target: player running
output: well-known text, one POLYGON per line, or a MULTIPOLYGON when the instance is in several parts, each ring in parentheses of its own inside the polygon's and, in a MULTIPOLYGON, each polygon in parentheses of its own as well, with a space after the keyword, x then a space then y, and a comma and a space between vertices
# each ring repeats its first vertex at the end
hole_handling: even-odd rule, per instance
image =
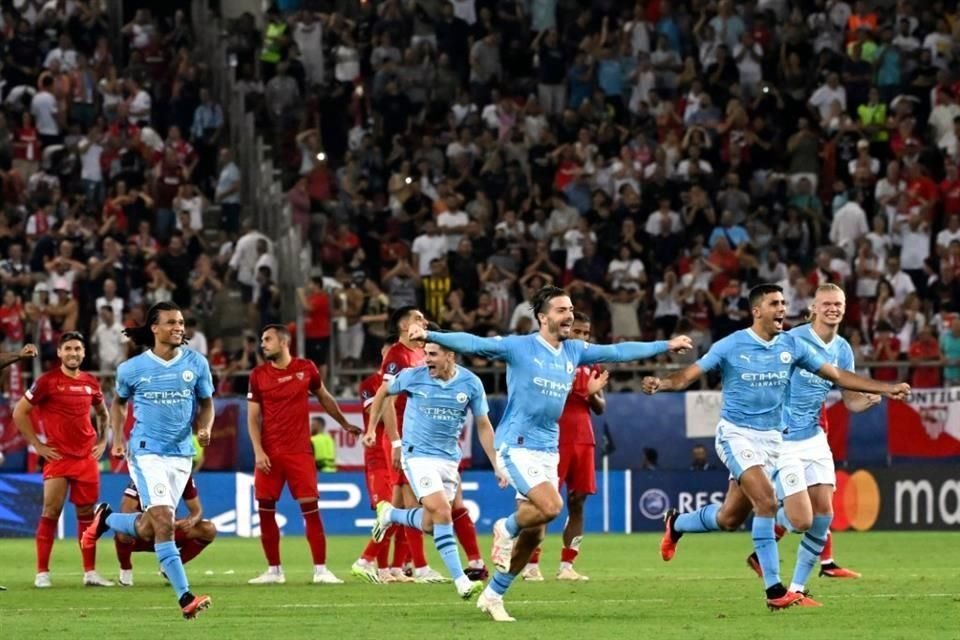
POLYGON ((349 423, 325 387, 315 364, 310 360, 293 357, 290 352, 290 334, 284 325, 267 325, 261 332, 261 348, 266 361, 251 372, 248 396, 248 428, 256 459, 254 481, 261 531, 261 544, 268 563, 267 571, 247 582, 254 585, 282 584, 286 581, 280 561, 280 531, 276 521, 276 506, 285 484, 300 506, 314 566, 313 584, 339 584, 343 582, 326 568, 326 540, 319 512, 316 469, 309 429, 309 394, 314 393, 326 412, 346 431, 360 435, 361 429, 349 423))
POLYGON ((447 349, 505 361, 507 365, 508 402, 496 433, 496 468, 506 475, 521 504, 513 514, 496 522, 494 528, 493 560, 498 570, 478 600, 478 607, 497 621, 513 621, 503 606, 503 596, 523 569, 533 551, 543 539, 546 525, 561 513, 563 504, 558 488, 558 420, 573 383, 577 366, 603 362, 622 362, 646 359, 667 351, 684 351, 693 345, 687 336, 651 343, 628 342, 602 346, 569 339, 573 323, 573 304, 563 289, 547 285, 537 292, 531 303, 540 325, 539 333, 521 336, 481 338, 465 333, 429 333, 421 324, 410 327, 410 339, 433 342, 447 349), (513 544, 519 539, 515 554, 513 544))
MULTIPOLYGON (((773 478, 778 499, 783 505, 778 512, 778 522, 783 530, 806 532, 800 546, 790 591, 803 592, 810 573, 830 538, 829 528, 833 515, 832 504, 836 480, 833 456, 821 423, 822 408, 827 395, 833 386, 830 382, 799 369, 793 372, 787 390, 787 398, 783 410, 783 423, 786 428, 773 478)), ((812 306, 810 323, 796 327, 789 332, 804 341, 828 363, 851 373, 855 370, 853 348, 838 333, 845 311, 845 293, 836 284, 826 283, 817 288, 812 306)), ((880 395, 858 393, 844 390, 842 398, 849 411, 856 413, 864 411, 879 403, 880 395)), ((859 577, 857 573, 834 565, 828 569, 821 569, 821 576, 832 570, 834 576, 859 577)), ((751 554, 747 562, 762 578, 762 571, 755 554, 751 554)), ((832 562, 831 554, 826 552, 824 559, 832 562)))
MULTIPOLYGON (((43 508, 36 532, 37 570, 34 585, 38 588, 52 587, 49 564, 59 519, 69 491, 71 502, 75 505, 79 538, 93 519, 94 508, 99 496, 100 481, 99 460, 105 450, 108 414, 97 378, 79 369, 85 355, 84 338, 79 332, 65 332, 58 341, 57 354, 61 366, 40 376, 15 406, 13 419, 26 440, 45 461, 43 468, 43 508), (46 442, 41 442, 34 430, 30 414, 36 409, 43 423, 46 442), (91 407, 96 413, 96 427, 91 421, 91 407)), ((112 582, 101 577, 95 570, 96 546, 81 550, 84 571, 83 584, 87 586, 113 586, 112 582)), ((17 357, 34 357, 37 351, 33 345, 26 345, 17 357)))
MULTIPOLYGON (((596 493, 595 451, 595 440, 590 413, 592 409, 598 416, 604 412, 606 405, 603 390, 610 375, 596 367, 577 367, 576 377, 559 421, 559 485, 567 485, 567 519, 562 535, 563 545, 557 579, 569 581, 585 581, 590 579, 574 570, 573 564, 579 553, 584 530, 584 507, 587 497, 596 493)), ((591 336, 591 320, 585 313, 575 312, 570 338, 589 341, 591 336)), ((521 576, 525 581, 544 581, 539 567, 540 546, 532 555, 521 576)))
MULTIPOLYGON (((459 465, 462 456, 459 444, 459 438, 468 410, 472 412, 477 425, 480 442, 488 456, 494 456, 494 435, 483 385, 475 374, 456 364, 454 352, 428 342, 425 346, 425 366, 406 369, 380 387, 374 399, 371 414, 378 415, 388 395, 408 395, 404 418, 406 427, 402 437, 402 465, 420 506, 410 509, 394 508, 387 500, 377 504, 377 515, 372 537, 381 542, 392 524, 405 525, 433 535, 436 547, 449 571, 459 595, 466 600, 483 590, 482 582, 472 582, 464 573, 454 535, 452 506, 460 482, 459 465)), ((363 443, 369 447, 375 446, 375 423, 370 423, 363 443)))
POLYGON ((664 379, 649 377, 643 380, 643 392, 682 391, 706 372, 720 368, 723 381, 723 399, 716 439, 717 454, 733 475, 723 507, 712 504, 693 512, 679 515, 673 509, 665 515, 666 531, 661 542, 661 556, 668 561, 675 555, 677 542, 682 534, 732 529, 752 507, 755 514, 752 527, 754 546, 763 572, 767 604, 772 610, 795 606, 820 606, 802 593, 788 590, 780 582, 778 550, 773 536, 778 502, 769 478, 777 462, 782 441, 783 409, 788 382, 797 367, 822 377, 846 389, 901 398, 909 395, 909 385, 877 382, 837 368, 792 333, 782 333, 786 307, 781 287, 765 283, 753 288, 748 296, 754 324, 749 328, 737 331, 714 344, 706 355, 692 365, 664 379))
MULTIPOLYGON (((188 508, 188 517, 175 521, 175 543, 180 552, 181 560, 184 565, 201 553, 215 539, 217 532, 215 525, 209 520, 203 519, 203 511, 194 479, 192 474, 188 479, 181 498, 188 508)), ((121 586, 134 587, 134 581, 131 558, 132 552, 155 552, 153 533, 145 528, 137 532, 138 538, 132 538, 120 533, 115 534, 115 546, 120 569, 118 582, 121 586)), ((119 513, 142 513, 143 507, 135 483, 131 482, 124 491, 119 513)))
POLYGON ((213 604, 208 595, 193 595, 175 541, 175 509, 192 471, 194 429, 201 446, 209 446, 214 417, 212 377, 207 359, 197 352, 184 347, 184 318, 178 306, 170 302, 158 302, 149 309, 145 325, 124 330, 124 334, 135 344, 148 347, 147 351, 120 364, 117 370, 116 397, 111 407, 112 452, 115 457, 127 456, 130 473, 145 508, 143 515, 135 513, 113 513, 106 502, 98 506, 92 523, 83 534, 82 547, 89 548, 109 529, 133 537, 154 537, 157 559, 177 596, 183 617, 190 620, 213 604), (128 448, 122 436, 128 400, 133 400, 136 411, 128 448))

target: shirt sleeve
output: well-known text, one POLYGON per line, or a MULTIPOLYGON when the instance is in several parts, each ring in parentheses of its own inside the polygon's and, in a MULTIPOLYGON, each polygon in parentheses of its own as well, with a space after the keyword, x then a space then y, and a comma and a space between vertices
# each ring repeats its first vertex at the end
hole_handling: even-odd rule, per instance
POLYGON ((133 393, 130 377, 128 374, 129 366, 124 366, 129 363, 123 363, 117 368, 116 389, 116 395, 118 399, 125 401, 129 399, 133 393))
POLYGON ((429 331, 426 340, 458 353, 480 355, 487 358, 511 362, 516 352, 517 341, 515 337, 504 337, 482 338, 468 333, 458 332, 439 332, 429 331))
POLYGON ((474 392, 471 397, 470 408, 475 418, 487 416, 489 412, 489 408, 485 391, 479 380, 474 380, 474 392))
POLYGON ((578 364, 587 365, 602 362, 627 362, 643 360, 656 356, 669 350, 667 341, 656 341, 654 342, 626 342, 610 345, 597 345, 589 343, 584 343, 579 358, 578 364))
POLYGON ((816 351, 803 340, 797 339, 794 342, 794 356, 797 366, 815 374, 819 374, 820 369, 827 363, 823 357, 819 355, 816 351))
POLYGON ((721 340, 713 345, 695 364, 704 372, 712 371, 716 369, 720 366, 728 351, 730 342, 726 340, 721 340))
POLYGON ((27 400, 33 405, 38 405, 43 403, 48 395, 47 393, 46 384, 47 376, 40 376, 28 390, 24 394, 27 400))
POLYGON ((398 374, 387 380, 386 376, 384 377, 385 381, 388 381, 388 395, 397 395, 408 389, 415 369, 408 368, 403 370, 398 374))
POLYGON ((200 364, 200 370, 196 381, 195 388, 198 398, 203 399, 207 399, 212 397, 214 392, 214 388, 212 379, 212 375, 208 361, 197 353, 197 359, 200 364))
POLYGON ((847 343, 845 343, 840 353, 838 361, 838 366, 843 369, 849 372, 855 372, 855 356, 851 346, 847 343))
POLYGON ((104 402, 104 397, 100 386, 96 379, 92 379, 91 384, 93 391, 92 406, 101 406, 104 402))
POLYGON ((247 400, 258 404, 262 404, 261 392, 259 386, 259 376, 257 370, 251 372, 249 378, 247 400))
POLYGON ((320 389, 323 385, 323 380, 315 363, 311 360, 307 360, 309 369, 310 383, 309 389, 313 390, 320 389))

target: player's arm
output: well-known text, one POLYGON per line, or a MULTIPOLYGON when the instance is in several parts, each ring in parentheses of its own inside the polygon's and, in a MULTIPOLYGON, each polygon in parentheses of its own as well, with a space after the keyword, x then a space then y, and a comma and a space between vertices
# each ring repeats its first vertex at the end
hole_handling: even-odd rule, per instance
POLYGON ((494 428, 487 414, 482 416, 476 416, 477 435, 484 452, 491 464, 496 468, 496 451, 494 443, 495 439, 494 428))
POLYGON ((604 413, 606 406, 606 399, 603 390, 609 379, 609 372, 605 370, 603 371, 591 371, 589 379, 587 383, 586 394, 586 399, 591 409, 595 414, 600 415, 604 413))
POLYGON ((200 445, 204 448, 210 444, 215 415, 214 402, 212 397, 197 398, 197 413, 194 421, 194 425, 200 445))
POLYGON ((626 342, 610 345, 585 344, 580 356, 578 364, 587 365, 602 362, 629 362, 643 360, 668 352, 683 352, 693 347, 690 337, 684 336, 677 336, 668 341, 642 342, 626 342))
POLYGON ((395 395, 390 389, 390 383, 385 381, 381 385, 371 403, 365 438, 370 440, 371 444, 375 439, 376 426, 382 420, 384 424, 385 432, 392 443, 397 444, 400 439, 396 418, 396 413, 394 405, 395 395))
POLYGON ((181 530, 188 531, 198 524, 202 520, 203 514, 202 505, 198 496, 188 499, 184 498, 183 501, 186 505, 188 510, 187 516, 182 519, 176 521, 176 527, 181 530))
POLYGON ((109 411, 112 440, 111 454, 115 457, 120 458, 124 457, 126 453, 126 448, 123 431, 128 405, 128 399, 118 393, 112 403, 109 411))
POLYGON ((262 443, 262 409, 259 401, 253 400, 248 400, 247 421, 248 431, 254 452, 255 458, 255 466, 262 471, 269 473, 271 467, 270 460, 263 448, 262 443))
POLYGON ((693 382, 703 376, 704 372, 700 365, 695 363, 664 378, 652 377, 645 377, 642 382, 642 391, 647 394, 651 395, 658 392, 671 391, 682 391, 689 387, 693 382))
POLYGON ((0 370, 22 360, 31 359, 37 357, 38 353, 37 347, 32 344, 27 344, 18 352, 0 353, 0 370))
POLYGON ((330 415, 341 427, 344 430, 355 435, 359 435, 363 430, 348 422, 338 405, 336 401, 326 388, 324 384, 321 382, 313 391, 313 392, 328 415, 330 415))
POLYGON ((34 429, 30 416, 34 406, 26 397, 22 397, 16 404, 13 414, 14 421, 18 429, 28 444, 36 450, 37 454, 48 460, 59 460, 62 456, 54 449, 41 442, 34 429))
POLYGON ((870 394, 877 394, 895 399, 902 400, 908 397, 910 393, 910 385, 906 383, 892 384, 873 380, 841 369, 828 363, 824 363, 817 369, 808 369, 847 391, 857 391, 870 394))
POLYGON ((95 426, 97 433, 97 439, 92 454, 93 458, 99 460, 102 456, 106 446, 108 433, 110 426, 110 415, 103 400, 101 394, 100 401, 93 405, 95 416, 95 426))
POLYGON ((510 341, 502 337, 483 338, 464 332, 444 332, 428 331, 418 325, 411 325, 409 335, 412 340, 420 340, 437 344, 446 349, 463 354, 473 354, 496 360, 510 360, 511 352, 509 347, 510 341))
POLYGON ((847 409, 852 413, 859 413, 867 410, 880 403, 882 399, 881 395, 870 393, 864 393, 847 390, 842 390, 842 399, 847 409))

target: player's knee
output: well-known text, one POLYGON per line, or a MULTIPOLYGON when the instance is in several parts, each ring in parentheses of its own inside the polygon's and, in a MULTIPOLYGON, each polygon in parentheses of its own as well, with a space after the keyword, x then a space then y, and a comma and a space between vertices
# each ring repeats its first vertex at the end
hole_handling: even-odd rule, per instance
POLYGON ((212 542, 217 537, 217 530, 214 524, 208 520, 201 520, 195 527, 198 539, 202 540, 208 543, 212 542))
POLYGON ((445 504, 431 510, 431 516, 434 523, 441 524, 449 524, 453 522, 452 511, 449 505, 445 504))
POLYGON ((555 499, 552 498, 548 500, 541 506, 541 510, 545 517, 551 520, 556 519, 561 513, 563 509, 563 504, 562 499, 560 499, 558 495, 555 499))
POLYGON ((735 513, 721 509, 717 514, 717 524, 721 530, 728 531, 735 531, 744 523, 745 518, 740 516, 740 514, 735 513))
POLYGON ((79 505, 75 506, 76 514, 78 518, 85 519, 93 516, 94 511, 95 507, 92 503, 87 505, 79 505))
POLYGON ((812 514, 788 515, 788 518, 794 530, 800 533, 805 532, 811 528, 813 518, 812 514))
POLYGON ((573 493, 568 496, 567 505, 568 515, 573 516, 582 516, 587 495, 578 493, 573 493))
POLYGON ((770 494, 757 497, 754 502, 753 507, 756 514, 762 517, 775 517, 778 508, 778 504, 775 496, 771 492, 770 494))
POLYGON ((63 509, 63 505, 49 504, 44 504, 42 511, 42 517, 50 519, 59 519, 63 509))

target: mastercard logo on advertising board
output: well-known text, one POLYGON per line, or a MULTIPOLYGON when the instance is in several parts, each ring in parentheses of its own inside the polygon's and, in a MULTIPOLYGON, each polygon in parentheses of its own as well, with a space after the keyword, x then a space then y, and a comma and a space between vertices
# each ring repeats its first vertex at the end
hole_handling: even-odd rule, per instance
POLYGON ((879 517, 881 504, 880 491, 877 481, 869 471, 859 470, 852 473, 841 471, 836 472, 836 488, 833 500, 834 515, 831 527, 833 531, 843 531, 850 530, 865 531, 871 529, 879 517))

